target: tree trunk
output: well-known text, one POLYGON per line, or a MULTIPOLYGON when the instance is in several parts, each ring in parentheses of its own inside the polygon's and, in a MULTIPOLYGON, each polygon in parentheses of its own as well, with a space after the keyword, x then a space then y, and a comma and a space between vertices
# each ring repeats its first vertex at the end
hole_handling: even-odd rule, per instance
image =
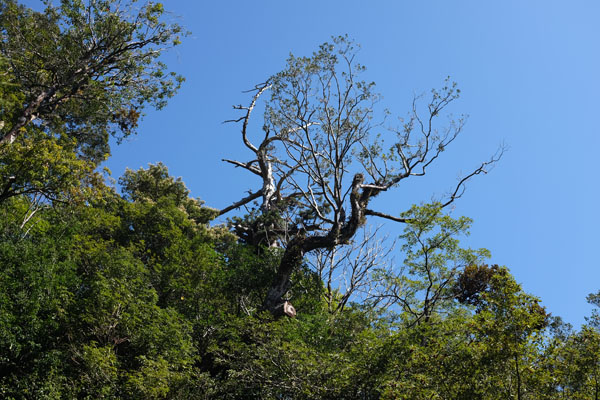
POLYGON ((350 198, 351 214, 346 222, 332 226, 326 235, 318 235, 306 237, 304 232, 300 231, 288 244, 281 260, 275 277, 263 303, 262 309, 270 311, 274 316, 279 317, 283 315, 284 296, 291 287, 290 277, 294 270, 302 264, 304 255, 310 251, 321 248, 331 248, 348 242, 365 222, 365 210, 371 197, 375 196, 377 192, 367 188, 360 191, 364 179, 362 174, 356 174, 353 180, 350 198))
POLYGON ((278 267, 277 273, 265 298, 262 308, 271 312, 274 316, 279 317, 283 315, 284 296, 291 286, 290 279, 293 270, 302 263, 304 254, 303 245, 305 238, 302 236, 297 236, 289 243, 281 260, 278 267))

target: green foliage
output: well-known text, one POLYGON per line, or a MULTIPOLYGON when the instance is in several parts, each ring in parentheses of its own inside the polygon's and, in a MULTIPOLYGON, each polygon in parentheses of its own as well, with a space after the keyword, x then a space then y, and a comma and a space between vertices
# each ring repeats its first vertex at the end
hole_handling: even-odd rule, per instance
POLYGON ((102 184, 94 168, 109 156, 109 135, 122 139, 135 132, 144 109, 148 104, 161 109, 180 86, 182 78, 172 73, 166 73, 166 66, 158 60, 163 51, 179 42, 180 26, 164 22, 162 5, 153 3, 139 4, 135 1, 102 0, 86 2, 75 0, 47 1, 44 12, 34 11, 12 0, 0 0, 0 205, 13 196, 28 195, 36 202, 43 203, 74 200, 89 201, 94 189, 101 190, 102 184))
POLYGON ((36 129, 29 129, 30 135, 20 137, 13 143, 0 149, 0 178, 4 184, 0 189, 0 204, 14 196, 25 195, 41 200, 60 201, 64 202, 81 201, 91 198, 101 187, 102 178, 94 171, 95 165, 89 161, 78 158, 75 153, 76 144, 75 140, 50 137, 36 129))
MULTIPOLYGON (((284 213, 295 207, 303 236, 319 230, 315 212, 292 198, 273 203, 270 211, 231 219, 229 229, 209 224, 219 213, 191 196, 181 179, 171 177, 162 163, 126 173, 119 181, 122 194, 107 186, 95 168, 108 152, 108 134, 122 138, 133 133, 144 104, 161 107, 180 82, 157 59, 162 48, 177 44, 180 27, 162 22, 163 6, 157 3, 63 0, 39 14, 11 0, 0 0, 0 134, 16 133, 11 141, 0 141, 0 397, 8 399, 446 399, 598 399, 600 392, 600 319, 597 308, 580 331, 574 331, 546 312, 538 299, 524 292, 505 267, 483 265, 489 251, 461 248, 458 238, 468 234, 471 219, 446 216, 438 203, 414 206, 400 217, 407 221, 400 247, 403 263, 374 271, 366 292, 333 314, 325 299, 328 288, 302 258, 289 277, 295 283, 285 294, 299 311, 296 318, 276 318, 260 309, 285 251, 279 247, 286 233, 284 213)), ((294 134, 283 116, 298 107, 292 100, 301 83, 329 71, 353 50, 347 38, 338 38, 335 46, 325 45, 310 58, 290 58, 287 70, 273 78, 273 97, 267 108, 266 128, 294 134)), ((370 118, 370 109, 356 107, 335 130, 322 131, 316 142, 342 138, 348 128, 361 138, 361 117, 370 118)), ((370 83, 354 82, 355 100, 376 99, 370 83)), ((453 86, 432 94, 438 106, 457 95, 453 86)), ((381 151, 377 142, 354 156, 363 162, 381 151)), ((600 307, 600 294, 591 294, 587 301, 600 307)), ((348 152, 340 165, 352 162, 348 152)), ((334 171, 323 164, 322 175, 334 171)), ((327 118, 328 106, 319 107, 327 118)))
POLYGON ((198 201, 185 198, 192 206, 192 216, 170 196, 158 197, 153 205, 145 201, 129 202, 114 193, 108 193, 93 204, 73 204, 65 207, 40 210, 35 228, 25 232, 19 226, 27 199, 15 197, 9 202, 13 207, 3 210, 2 232, 5 240, 0 243, 1 285, 0 312, 0 387, 6 397, 25 398, 31 394, 37 398, 46 398, 51 387, 57 398, 164 398, 172 389, 175 393, 197 385, 188 380, 203 374, 191 368, 199 361, 194 338, 207 328, 204 324, 214 313, 214 305, 219 303, 217 278, 222 260, 212 249, 214 238, 228 236, 221 234, 209 234, 207 224, 197 222, 197 215, 207 214, 198 201), (155 214, 162 216, 156 225, 147 221, 155 214), (151 241, 152 234, 159 240, 151 241))
POLYGON ((0 43, 0 60, 10 60, 10 63, 0 62, 4 82, 2 89, 11 95, 3 99, 0 116, 4 122, 3 135, 26 126, 29 121, 35 119, 37 126, 43 127, 48 135, 64 135, 75 138, 79 152, 87 158, 101 162, 108 153, 108 134, 123 137, 135 132, 142 110, 147 103, 161 109, 180 85, 182 78, 165 72, 166 66, 157 60, 164 49, 178 43, 181 29, 178 25, 164 22, 162 5, 153 3, 138 5, 136 1, 124 2, 113 0, 102 0, 87 2, 75 0, 61 0, 56 6, 49 1, 44 12, 36 12, 11 0, 1 0, 0 5, 0 29, 2 36, 0 43))
POLYGON ((455 306, 455 287, 462 270, 471 265, 478 264, 491 255, 487 249, 465 249, 460 247, 458 237, 467 234, 472 221, 464 216, 456 219, 444 214, 440 204, 435 203, 427 205, 414 206, 402 215, 408 222, 403 233, 400 237, 403 243, 401 248, 405 258, 402 268, 398 270, 379 270, 378 279, 387 287, 382 296, 400 307, 402 311, 401 317, 406 325, 411 325, 429 321, 451 311, 455 306))
POLYGON ((399 314, 370 303, 351 303, 339 312, 331 315, 323 298, 323 284, 311 269, 299 268, 292 277, 296 285, 289 293, 299 313, 297 318, 274 319, 269 313, 259 312, 262 299, 281 256, 280 248, 261 248, 239 242, 222 228, 207 225, 215 212, 191 197, 182 182, 169 176, 164 165, 151 165, 146 169, 127 171, 122 180, 123 196, 105 188, 92 202, 71 202, 55 208, 42 208, 23 226, 32 200, 23 194, 9 198, 0 212, 0 392, 4 398, 162 399, 167 398, 421 399, 442 398, 479 399, 519 399, 594 398, 600 343, 595 317, 579 332, 571 332, 552 322, 537 298, 524 293, 506 268, 477 264, 488 252, 461 249, 456 236, 468 231, 470 220, 442 215, 437 204, 414 207, 406 217, 412 219, 404 234, 405 273, 385 277, 402 284, 405 303, 397 303, 399 314), (406 313, 407 305, 418 314, 406 313))

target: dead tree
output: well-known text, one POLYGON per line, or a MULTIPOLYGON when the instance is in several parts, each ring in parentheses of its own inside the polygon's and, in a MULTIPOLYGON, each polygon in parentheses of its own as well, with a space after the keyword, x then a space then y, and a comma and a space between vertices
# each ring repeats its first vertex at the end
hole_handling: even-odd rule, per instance
MULTIPOLYGON (((249 161, 223 160, 258 176, 262 184, 260 188, 221 211, 221 215, 260 198, 259 212, 263 215, 277 215, 257 230, 239 225, 233 228, 240 232, 269 232, 268 244, 282 246, 284 251, 270 288, 263 303, 263 308, 281 316, 286 293, 290 288, 290 275, 303 261, 305 254, 320 249, 329 249, 348 244, 370 216, 405 223, 405 219, 369 208, 371 200, 395 187, 409 177, 422 176, 461 132, 464 122, 462 117, 441 130, 433 125, 444 109, 459 96, 459 90, 449 81, 442 89, 432 91, 431 99, 422 114, 417 97, 413 102, 411 112, 400 128, 389 130, 387 137, 376 135, 383 125, 374 123, 374 107, 380 98, 374 91, 374 84, 359 80, 358 76, 365 68, 355 62, 356 49, 346 37, 335 38, 333 44, 325 43, 310 57, 290 57, 286 69, 255 88, 253 97, 248 106, 234 106, 243 113, 239 119, 228 121, 241 123, 241 139, 253 156, 249 161), (270 97, 266 99, 263 131, 256 141, 248 128, 257 102, 268 93, 270 97)), ((447 206, 462 195, 465 183, 469 178, 482 173, 500 157, 500 152, 459 180, 454 189, 441 205, 447 206)))

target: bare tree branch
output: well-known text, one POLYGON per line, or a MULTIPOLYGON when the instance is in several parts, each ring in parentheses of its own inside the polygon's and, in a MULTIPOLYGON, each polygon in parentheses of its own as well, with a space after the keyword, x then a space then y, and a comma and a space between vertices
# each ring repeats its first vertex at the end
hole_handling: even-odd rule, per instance
POLYGON ((260 189, 258 192, 252 193, 248 196, 233 204, 221 210, 220 211, 218 215, 222 215, 234 209, 236 209, 262 196, 262 192, 260 189))
POLYGON ((267 90, 272 86, 267 82, 266 83, 260 84, 255 87, 256 92, 251 101, 249 107, 238 106, 234 106, 234 109, 241 110, 245 110, 247 114, 237 119, 224 121, 225 123, 230 122, 238 122, 243 121, 242 130, 242 139, 244 144, 251 150, 256 153, 258 150, 249 140, 247 134, 247 129, 251 114, 254 108, 259 97, 267 90))
POLYGON ((241 167, 259 176, 262 176, 260 169, 252 165, 252 164, 257 162, 257 160, 253 160, 249 162, 245 163, 240 162, 235 160, 226 159, 222 159, 222 161, 230 163, 236 166, 237 167, 241 167))
POLYGON ((477 168, 469 174, 464 177, 460 179, 454 190, 447 201, 442 204, 442 209, 443 208, 453 203, 457 199, 458 199, 464 194, 465 188, 465 183, 469 180, 474 176, 481 174, 487 174, 492 167, 500 160, 506 150, 506 148, 503 144, 498 151, 488 161, 484 162, 477 168))
POLYGON ((410 219, 396 217, 386 214, 368 209, 365 209, 365 215, 375 216, 386 219, 401 223, 408 223, 412 220, 410 219))
MULTIPOLYGON (((308 253, 315 252, 322 257, 329 255, 329 271, 336 268, 335 249, 340 246, 352 246, 356 233, 366 224, 366 217, 373 216, 401 223, 410 223, 409 219, 370 209, 371 200, 397 186, 406 178, 424 175, 461 133, 465 119, 460 118, 441 130, 437 126, 439 116, 460 94, 454 84, 447 82, 441 91, 432 91, 430 102, 423 108, 420 97, 415 97, 407 120, 400 129, 391 130, 392 135, 381 136, 375 130, 382 125, 374 122, 374 105, 379 101, 379 95, 373 92, 374 84, 356 79, 364 68, 354 62, 355 50, 346 38, 338 38, 334 46, 325 45, 311 57, 290 58, 287 69, 256 86, 249 106, 235 106, 245 114, 232 122, 241 122, 242 143, 252 152, 252 161, 244 162, 229 160, 225 161, 261 177, 263 187, 252 195, 254 199, 262 195, 261 213, 277 213, 280 222, 269 227, 269 241, 284 246, 284 252, 270 288, 263 303, 263 308, 278 314, 291 284, 289 278, 308 253), (250 143, 248 129, 250 116, 260 98, 268 90, 271 96, 266 99, 262 142, 250 143)), ((461 196, 468 179, 483 172, 500 158, 501 152, 461 180, 445 206, 461 196)), ((356 291, 364 277, 359 267, 348 271, 347 282, 351 292, 356 291)), ((332 297, 331 275, 322 275, 332 297)), ((349 298, 342 295, 339 300, 342 308, 349 298)), ((248 232, 258 230, 249 225, 248 232)), ((235 204, 246 204, 246 198, 235 204)))

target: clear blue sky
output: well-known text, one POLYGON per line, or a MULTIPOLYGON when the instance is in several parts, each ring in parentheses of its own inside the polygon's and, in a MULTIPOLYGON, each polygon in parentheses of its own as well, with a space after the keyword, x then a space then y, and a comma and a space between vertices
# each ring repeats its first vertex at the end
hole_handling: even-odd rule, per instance
POLYGON ((397 115, 405 115, 411 96, 441 85, 446 75, 458 82, 463 94, 453 111, 470 115, 463 136, 444 154, 445 158, 426 179, 401 187, 379 204, 381 209, 396 214, 408 204, 426 200, 451 188, 460 172, 466 172, 493 153, 502 141, 511 147, 494 171, 471 182, 464 197, 458 202, 453 215, 467 215, 475 220, 468 246, 490 248, 493 262, 508 266, 527 291, 540 297, 549 311, 578 326, 592 310, 585 302, 586 294, 600 290, 600 268, 596 251, 600 221, 597 153, 600 146, 598 115, 600 84, 600 2, 575 0, 433 1, 200 1, 164 0, 164 5, 193 34, 165 58, 173 70, 182 73, 187 80, 178 96, 162 112, 149 112, 140 128, 140 135, 113 149, 113 156, 107 164, 116 178, 128 167, 133 169, 162 161, 211 207, 222 208, 239 199, 249 189, 257 186, 255 179, 220 162, 222 157, 246 158, 237 126, 220 122, 237 116, 230 105, 248 102, 248 95, 240 93, 283 68, 287 54, 308 55, 332 35, 347 34, 363 46, 358 60, 368 68, 367 77, 376 82, 385 106, 397 115))

